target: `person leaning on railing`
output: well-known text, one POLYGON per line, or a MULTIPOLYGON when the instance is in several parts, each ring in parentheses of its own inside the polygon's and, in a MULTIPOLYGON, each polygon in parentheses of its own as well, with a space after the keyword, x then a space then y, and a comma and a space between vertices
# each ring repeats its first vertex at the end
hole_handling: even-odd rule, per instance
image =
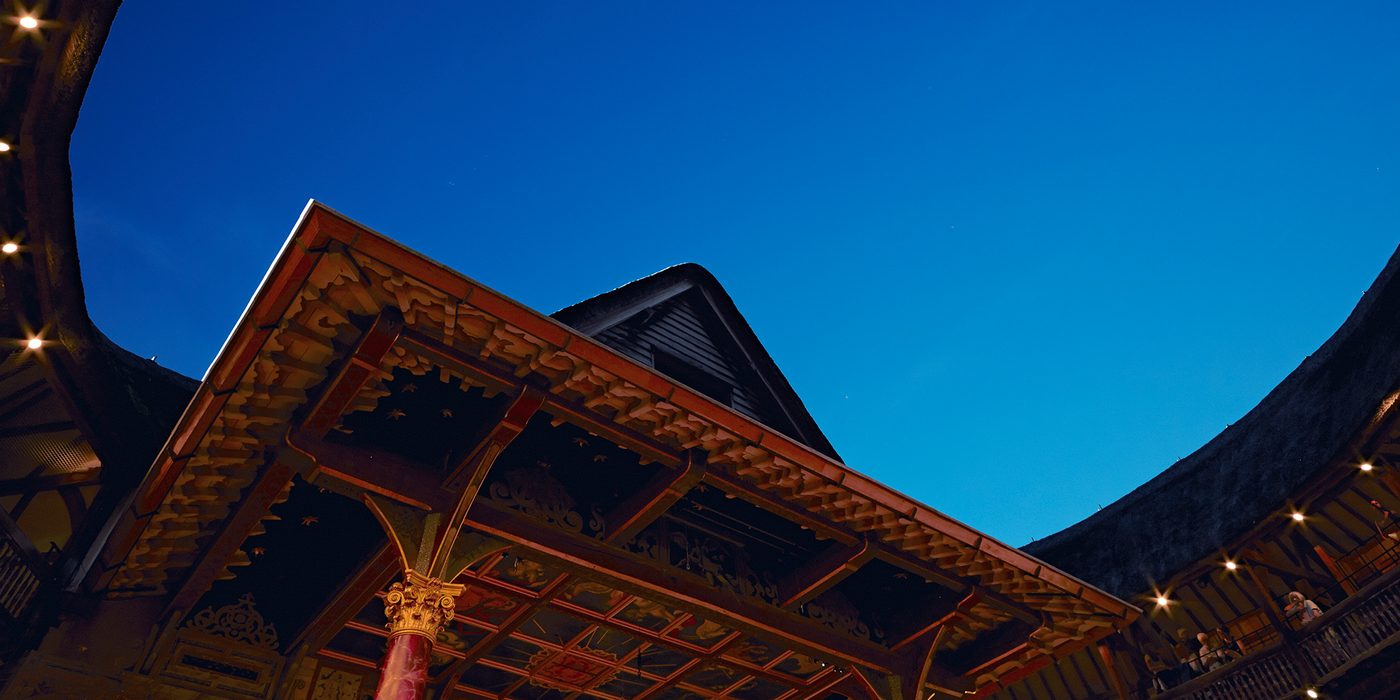
POLYGON ((1285 619, 1298 619, 1301 625, 1307 625, 1319 617, 1323 613, 1316 603, 1306 598, 1300 591, 1290 591, 1287 596, 1288 602, 1284 609, 1285 619))
POLYGON ((1238 651, 1233 648, 1234 643, 1227 643, 1218 631, 1209 633, 1198 633, 1197 638, 1201 645, 1199 656, 1202 666, 1207 672, 1215 670, 1240 657, 1238 651))
POLYGON ((1179 682, 1184 682, 1201 674, 1203 670, 1199 663, 1198 655, 1189 642, 1191 638, 1185 627, 1178 629, 1176 638, 1173 645, 1173 650, 1180 665, 1178 669, 1179 682))

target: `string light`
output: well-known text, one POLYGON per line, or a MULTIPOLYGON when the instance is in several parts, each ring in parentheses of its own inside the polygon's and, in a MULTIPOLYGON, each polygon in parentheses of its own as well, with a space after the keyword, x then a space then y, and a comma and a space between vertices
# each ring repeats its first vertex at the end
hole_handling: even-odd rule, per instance
POLYGON ((28 30, 32 30, 38 28, 38 20, 31 16, 22 16, 18 22, 21 27, 28 30))
POLYGON ((37 350, 41 348, 43 343, 42 339, 37 336, 30 338, 25 345, 30 350, 37 350))
POLYGON ((1360 470, 1364 472, 1370 472, 1374 467, 1372 463, 1368 461, 1369 462, 1364 462, 1359 465, 1360 470))
POLYGON ((1224 567, 1230 571, 1234 571, 1238 569, 1238 565, 1235 561, 1231 560, 1226 560, 1224 563, 1224 567))
POLYGON ((1170 604, 1170 600, 1164 595, 1159 595, 1155 598, 1155 602, 1158 607, 1166 607, 1170 604))
POLYGON ((0 246, 0 250, 5 254, 13 254, 17 252, 19 248, 18 244, 12 242, 7 242, 0 246))
POLYGON ((1291 513, 1291 517, 1294 521, 1298 522, 1302 522, 1306 517, 1300 512, 1295 511, 1291 513))
POLYGON ((1315 700, 1319 697, 1318 693, 1315 689, 1309 688, 1305 692, 1308 698, 1315 700))
POLYGON ((0 140, 0 153, 9 152, 12 148, 10 144, 6 141, 0 140))

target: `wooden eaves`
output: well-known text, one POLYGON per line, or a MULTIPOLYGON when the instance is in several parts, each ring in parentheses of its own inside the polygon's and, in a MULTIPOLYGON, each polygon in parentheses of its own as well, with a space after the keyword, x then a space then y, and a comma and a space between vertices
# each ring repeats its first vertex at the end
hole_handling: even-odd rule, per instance
MULTIPOLYGON (((978 674, 986 682, 1088 644, 1124 627, 1141 612, 1137 608, 971 528, 674 381, 557 322, 312 202, 303 214, 153 466, 102 555, 102 570, 90 583, 113 592, 163 590, 199 557, 190 532, 221 531, 223 547, 234 547, 255 525, 257 512, 233 512, 210 489, 209 473, 223 475, 218 492, 239 494, 262 483, 236 452, 253 447, 243 434, 291 424, 291 414, 331 369, 333 337, 307 342, 309 334, 335 332, 301 327, 290 316, 315 294, 308 285, 335 283, 360 295, 378 295, 368 307, 397 307, 406 321, 386 359, 438 363, 509 390, 528 375, 545 388, 543 411, 571 420, 672 468, 680 467, 688 451, 698 449, 710 455, 702 478, 739 489, 736 493, 824 533, 843 546, 829 553, 831 569, 788 587, 794 600, 823 585, 823 581, 860 565, 869 549, 931 577, 974 582, 987 603, 1020 615, 1034 634, 1019 640, 978 674), (218 455, 208 448, 211 427, 232 415, 231 399, 244 410, 231 429, 220 422, 218 455), (253 385, 266 395, 265 405, 244 411, 253 385), (297 383, 270 382, 277 371, 291 372, 297 383), (192 479, 189 464, 198 463, 206 479, 192 479), (232 516, 244 523, 232 533, 224 528, 232 516)), ((278 482, 255 488, 264 504, 277 497, 278 482)), ((202 579, 223 571, 224 561, 200 565, 202 579)), ((182 604, 195 593, 181 589, 182 604)))

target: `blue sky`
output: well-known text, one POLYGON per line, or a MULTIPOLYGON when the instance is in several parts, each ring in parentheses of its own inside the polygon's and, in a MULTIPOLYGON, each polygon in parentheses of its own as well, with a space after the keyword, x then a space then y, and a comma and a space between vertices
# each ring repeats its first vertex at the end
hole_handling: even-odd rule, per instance
POLYGON ((120 11, 83 107, 72 150, 80 254, 93 319, 122 345, 196 378, 207 367, 307 199, 313 197, 546 313, 684 260, 702 263, 717 275, 850 465, 1015 545, 1080 520, 1193 450, 1242 415, 1337 328, 1400 241, 1400 52, 1394 51, 1395 4, 970 2, 869 3, 555 2, 389 3, 348 0, 332 3, 126 3, 120 11))

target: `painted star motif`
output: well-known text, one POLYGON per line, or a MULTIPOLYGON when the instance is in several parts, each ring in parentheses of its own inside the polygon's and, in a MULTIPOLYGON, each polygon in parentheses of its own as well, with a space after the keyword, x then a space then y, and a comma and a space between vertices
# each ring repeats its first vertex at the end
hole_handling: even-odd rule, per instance
POLYGON ((395 408, 388 411, 387 418, 391 420, 398 420, 407 415, 402 409, 395 408))

